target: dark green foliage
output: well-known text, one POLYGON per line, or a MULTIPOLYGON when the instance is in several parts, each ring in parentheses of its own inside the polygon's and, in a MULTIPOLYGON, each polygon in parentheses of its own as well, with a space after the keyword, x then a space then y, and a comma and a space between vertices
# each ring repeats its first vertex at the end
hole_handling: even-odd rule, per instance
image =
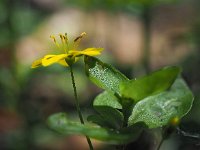
POLYGON ((90 124, 86 124, 84 125, 78 122, 71 121, 67 118, 66 114, 62 113, 57 113, 59 114, 55 114, 49 117, 48 122, 49 126, 53 129, 57 131, 62 134, 66 134, 70 135, 73 134, 84 135, 100 140, 115 144, 121 144, 129 142, 136 139, 139 136, 145 125, 141 123, 135 125, 128 128, 123 129, 123 128, 120 130, 116 130, 105 128, 90 124))
POLYGON ((178 78, 181 71, 180 67, 171 66, 173 67, 166 67, 151 73, 151 74, 131 80, 124 76, 121 72, 107 64, 93 57, 85 57, 85 66, 86 74, 93 83, 105 90, 94 99, 93 106, 97 113, 88 117, 88 121, 98 125, 85 124, 85 125, 68 120, 64 114, 57 114, 50 117, 49 122, 50 127, 64 134, 76 134, 88 136, 100 140, 116 144, 127 143, 136 139, 144 128, 155 128, 170 125, 170 120, 174 117, 182 118, 183 116, 187 114, 191 107, 193 102, 193 95, 183 80, 184 79, 178 78))
POLYGON ((113 93, 106 91, 105 91, 101 93, 94 99, 93 105, 96 106, 108 106, 119 109, 122 109, 122 105, 119 103, 118 98, 114 95, 113 94, 113 93))
POLYGON ((174 81, 177 77, 180 72, 180 68, 178 67, 165 67, 146 76, 137 78, 126 82, 122 82, 120 85, 120 93, 121 93, 123 97, 130 98, 134 100, 136 102, 146 97, 157 94, 168 89, 173 83, 174 81))
POLYGON ((116 109, 108 106, 94 106, 95 109, 98 113, 98 115, 93 115, 88 117, 88 121, 90 121, 94 123, 96 123, 102 126, 115 129, 120 129, 122 127, 123 123, 123 118, 124 120, 122 113, 116 109))

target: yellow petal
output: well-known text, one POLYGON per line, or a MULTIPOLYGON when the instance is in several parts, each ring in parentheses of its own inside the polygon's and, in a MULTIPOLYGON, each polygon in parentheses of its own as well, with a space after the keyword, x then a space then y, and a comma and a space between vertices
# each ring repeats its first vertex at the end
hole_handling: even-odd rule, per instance
POLYGON ((63 58, 62 60, 58 61, 59 64, 66 67, 69 66, 63 58))
POLYGON ((74 57, 78 57, 82 55, 93 56, 100 55, 102 50, 104 49, 102 48, 88 48, 86 49, 81 51, 75 50, 70 50, 69 53, 70 54, 74 56, 74 57))
POLYGON ((60 54, 58 55, 46 55, 42 60, 42 64, 43 66, 47 66, 51 65, 55 63, 59 63, 62 59, 63 60, 68 57, 68 54, 60 54))
POLYGON ((93 56, 100 55, 102 50, 104 49, 102 48, 88 48, 82 51, 84 55, 93 56))
POLYGON ((37 59, 39 60, 35 60, 32 64, 31 68, 36 68, 42 65, 42 59, 37 59))

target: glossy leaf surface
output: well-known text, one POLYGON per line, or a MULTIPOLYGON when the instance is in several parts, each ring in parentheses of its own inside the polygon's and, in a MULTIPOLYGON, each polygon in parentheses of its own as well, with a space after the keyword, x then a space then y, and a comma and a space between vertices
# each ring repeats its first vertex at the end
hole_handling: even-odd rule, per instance
POLYGON ((113 93, 105 91, 101 93, 94 99, 93 106, 108 106, 119 109, 122 109, 122 107, 120 103, 118 101, 117 97, 113 95, 113 93))
POLYGON ((193 101, 193 96, 183 79, 179 78, 174 82, 174 83, 171 88, 167 91, 165 91, 156 95, 150 96, 138 102, 133 109, 131 116, 130 116, 128 121, 129 125, 132 125, 137 122, 144 122, 150 128, 155 128, 163 126, 168 124, 173 117, 177 117, 181 118, 188 113, 188 112, 191 108, 193 101))
POLYGON ((96 58, 92 57, 85 56, 84 58, 85 62, 85 66, 86 74, 92 82, 101 88, 111 91, 115 93, 120 94, 119 91, 119 83, 123 81, 128 81, 128 78, 125 76, 119 71, 113 67, 105 63, 104 63, 96 58))

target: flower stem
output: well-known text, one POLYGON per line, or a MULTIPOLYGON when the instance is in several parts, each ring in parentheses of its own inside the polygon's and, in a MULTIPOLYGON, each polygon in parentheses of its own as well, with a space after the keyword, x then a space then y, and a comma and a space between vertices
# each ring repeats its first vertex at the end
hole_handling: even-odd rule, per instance
POLYGON ((160 150, 162 143, 163 145, 164 140, 163 136, 157 148, 157 150, 160 150))
MULTIPOLYGON (((74 93, 75 100, 76 104, 76 107, 80 121, 83 125, 84 123, 84 122, 81 111, 79 102, 77 94, 76 86, 73 72, 72 65, 69 66, 71 75, 72 82, 74 93)), ((91 141, 89 137, 87 136, 86 135, 87 142, 89 146, 90 150, 93 150, 93 146, 91 141)))

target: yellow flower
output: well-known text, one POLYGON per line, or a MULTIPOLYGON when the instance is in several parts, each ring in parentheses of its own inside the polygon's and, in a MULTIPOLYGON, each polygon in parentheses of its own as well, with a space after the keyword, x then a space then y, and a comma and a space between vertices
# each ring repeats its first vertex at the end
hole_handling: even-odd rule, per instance
POLYGON ((55 63, 57 63, 64 66, 68 66, 76 62, 79 58, 80 57, 85 55, 88 56, 93 56, 100 55, 102 50, 104 49, 100 48, 87 48, 83 50, 77 50, 77 48, 81 40, 86 34, 84 31, 81 35, 74 39, 73 49, 69 50, 69 48, 67 34, 63 35, 64 34, 59 34, 61 41, 60 45, 56 40, 55 36, 50 36, 53 40, 53 41, 57 47, 63 50, 64 52, 63 54, 53 55, 52 54, 46 55, 42 58, 34 61, 32 64, 31 68, 35 68, 40 66, 44 66, 45 67, 51 65, 55 63))

